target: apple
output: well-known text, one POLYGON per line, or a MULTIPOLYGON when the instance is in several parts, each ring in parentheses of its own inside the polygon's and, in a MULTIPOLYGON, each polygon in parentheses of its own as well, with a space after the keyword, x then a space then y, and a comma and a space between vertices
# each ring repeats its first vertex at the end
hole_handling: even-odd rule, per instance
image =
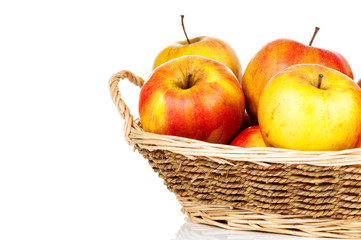
POLYGON ((197 37, 189 40, 184 27, 183 20, 184 15, 181 15, 182 19, 182 24, 185 35, 187 40, 177 42, 167 47, 160 52, 157 56, 154 62, 153 69, 166 62, 172 59, 187 55, 197 55, 207 57, 219 61, 229 67, 238 79, 240 80, 242 76, 242 71, 240 62, 238 57, 234 49, 230 45, 223 41, 219 39, 214 37, 204 36, 197 37))
POLYGON ((258 114, 259 124, 263 138, 267 146, 299 150, 340 150, 354 148, 359 145, 361 137, 361 90, 351 78, 344 74, 336 70, 317 64, 298 64, 281 71, 271 78, 265 87, 260 97, 258 109, 258 114))
POLYGON ((360 80, 359 79, 357 83, 359 87, 361 87, 361 79, 360 80))
POLYGON ((189 55, 173 59, 161 65, 154 70, 140 91, 139 106, 139 111, 141 123, 143 130, 155 133, 185 137, 215 143, 228 144, 235 136, 239 132, 245 110, 245 101, 243 92, 237 79, 228 67, 217 61, 205 57, 189 55))
POLYGON ((239 133, 236 137, 229 145, 243 147, 245 148, 252 147, 266 147, 266 145, 261 134, 260 128, 258 124, 253 126, 249 127, 239 133))
POLYGON ((255 125, 255 124, 250 117, 247 112, 248 111, 245 111, 243 119, 242 124, 240 131, 242 131, 247 128, 255 125))
POLYGON ((257 111, 259 99, 263 89, 272 76, 284 69, 295 64, 310 63, 323 65, 327 67, 335 69, 345 74, 351 78, 353 78, 353 74, 350 66, 344 57, 340 54, 336 52, 314 47, 312 45, 313 40, 317 33, 319 28, 316 27, 316 29, 311 41, 308 46, 292 40, 285 39, 281 39, 273 41, 264 46, 250 61, 246 69, 242 79, 242 86, 246 100, 246 109, 255 123, 258 123, 257 111))

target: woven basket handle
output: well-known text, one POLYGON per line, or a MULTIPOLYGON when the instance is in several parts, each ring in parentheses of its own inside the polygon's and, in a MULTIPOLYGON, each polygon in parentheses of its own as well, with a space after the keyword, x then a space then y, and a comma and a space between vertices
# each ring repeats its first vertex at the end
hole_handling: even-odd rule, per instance
POLYGON ((133 117, 130 112, 129 109, 122 98, 118 87, 118 82, 119 84, 120 79, 127 79, 134 84, 140 87, 142 87, 144 83, 144 81, 141 77, 137 76, 129 71, 125 70, 123 70, 113 75, 109 80, 108 84, 112 100, 116 106, 121 117, 125 120, 124 125, 124 133, 125 139, 129 145, 132 145, 133 143, 130 138, 130 132, 132 127, 140 131, 143 131, 133 119, 133 117))

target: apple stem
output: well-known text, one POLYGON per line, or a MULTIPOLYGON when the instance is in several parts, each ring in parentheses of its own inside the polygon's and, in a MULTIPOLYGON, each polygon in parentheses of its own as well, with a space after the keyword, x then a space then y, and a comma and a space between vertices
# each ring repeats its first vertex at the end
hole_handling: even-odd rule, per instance
POLYGON ((184 15, 181 15, 181 22, 183 30, 187 40, 188 44, 192 44, 191 43, 189 39, 185 30, 184 23, 183 18, 184 20, 184 15))
POLYGON ((186 89, 188 89, 192 86, 191 85, 192 74, 190 74, 192 73, 188 74, 187 79, 187 84, 186 89))
POLYGON ((318 31, 319 31, 320 28, 316 26, 315 29, 314 33, 311 40, 309 44, 309 46, 312 46, 312 44, 316 36, 318 31))
POLYGON ((318 86, 316 87, 320 88, 321 86, 323 75, 324 74, 319 74, 318 82, 318 86))

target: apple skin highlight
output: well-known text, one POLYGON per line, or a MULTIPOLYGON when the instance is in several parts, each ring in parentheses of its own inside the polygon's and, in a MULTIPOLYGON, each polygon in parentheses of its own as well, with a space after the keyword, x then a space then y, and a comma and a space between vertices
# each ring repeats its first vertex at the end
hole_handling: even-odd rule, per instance
POLYGON ((157 67, 141 89, 139 101, 139 110, 142 127, 145 131, 161 134, 171 135, 191 138, 208 142, 227 144, 233 139, 240 129, 245 111, 245 102, 243 92, 239 84, 237 79, 228 67, 217 61, 208 58, 197 56, 184 56, 169 61, 157 67))

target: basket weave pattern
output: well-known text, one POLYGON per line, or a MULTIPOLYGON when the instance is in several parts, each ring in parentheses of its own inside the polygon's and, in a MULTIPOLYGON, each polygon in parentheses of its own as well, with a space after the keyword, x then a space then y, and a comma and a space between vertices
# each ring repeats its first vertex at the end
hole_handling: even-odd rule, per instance
POLYGON ((361 167, 351 165, 361 163, 361 152, 358 148, 341 151, 301 151, 273 148, 253 148, 245 149, 237 147, 219 144, 213 144, 186 138, 171 136, 159 135, 143 131, 139 123, 135 121, 119 92, 118 83, 120 79, 127 79, 136 85, 141 87, 145 81, 128 71, 122 71, 110 77, 109 84, 111 96, 121 116, 124 120, 124 128, 125 138, 129 145, 133 145, 149 162, 154 171, 158 173, 170 191, 174 193, 183 207, 183 211, 188 215, 193 222, 203 223, 235 230, 253 230, 282 233, 305 236, 349 238, 361 238, 361 167))

